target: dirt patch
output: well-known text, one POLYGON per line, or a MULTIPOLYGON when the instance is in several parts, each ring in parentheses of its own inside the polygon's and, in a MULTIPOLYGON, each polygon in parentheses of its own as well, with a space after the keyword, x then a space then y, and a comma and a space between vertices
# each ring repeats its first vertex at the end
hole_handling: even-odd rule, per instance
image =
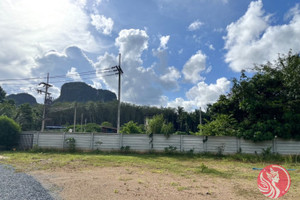
MULTIPOLYGON (((234 200, 249 199, 267 199, 257 190, 256 180, 240 180, 242 179, 212 177, 206 175, 182 176, 159 171, 145 171, 140 168, 128 167, 130 168, 118 167, 106 167, 100 168, 96 168, 81 170, 74 170, 38 171, 30 173, 44 184, 44 186, 54 193, 58 193, 61 198, 66 200, 89 199, 122 199, 127 200, 155 199, 159 200, 168 199, 176 200, 189 199, 230 199, 234 200)), ((293 197, 285 198, 287 195, 282 199, 293 199, 293 197)))
POLYGON ((0 154, 0 160, 8 159, 8 157, 2 156, 0 154))

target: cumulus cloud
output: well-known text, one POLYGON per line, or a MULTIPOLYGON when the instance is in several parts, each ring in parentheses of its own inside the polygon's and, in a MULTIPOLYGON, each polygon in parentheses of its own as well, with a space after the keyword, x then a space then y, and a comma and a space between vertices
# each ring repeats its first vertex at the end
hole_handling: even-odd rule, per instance
POLYGON ((181 78, 181 75, 179 71, 173 66, 169 67, 166 73, 160 77, 160 79, 162 86, 166 89, 179 89, 178 80, 179 79, 181 78))
POLYGON ((203 80, 203 77, 200 76, 200 73, 206 70, 206 58, 208 57, 199 50, 196 54, 191 57, 185 64, 183 68, 182 72, 186 81, 193 83, 197 83, 199 80, 203 80))
POLYGON ((191 111, 200 107, 204 109, 207 107, 207 104, 212 104, 216 102, 221 94, 225 94, 230 88, 230 81, 223 77, 217 80, 215 84, 207 84, 203 81, 200 82, 196 85, 191 88, 186 94, 187 101, 182 98, 177 98, 173 101, 169 102, 167 105, 170 107, 176 107, 180 106, 184 107, 186 111, 191 111))
MULTIPOLYGON (((148 48, 148 37, 147 33, 143 30, 135 29, 125 29, 120 31, 119 35, 115 43, 119 50, 122 56, 122 61, 121 66, 124 72, 122 76, 122 96, 121 94, 122 101, 125 101, 140 104, 153 105, 157 105, 161 104, 162 94, 162 90, 159 84, 159 77, 150 66, 149 68, 143 66, 143 63, 141 58, 143 51, 148 48)), ((95 68, 99 71, 110 66, 114 66, 118 64, 118 56, 113 54, 105 53, 104 55, 99 57, 97 63, 95 63, 95 68)), ((118 86, 116 77, 104 77, 100 77, 107 86, 110 89, 116 92, 118 86)))
MULTIPOLYGON (((0 39, 1 43, 0 56, 0 74, 8 78, 22 78, 31 77, 37 75, 32 71, 38 71, 41 73, 46 74, 49 70, 40 66, 36 59, 44 57, 45 53, 53 50, 57 52, 61 52, 67 47, 75 44, 85 51, 94 52, 98 51, 100 47, 88 30, 90 21, 83 8, 85 1, 71 2, 67 0, 40 1, 32 0, 20 0, 18 1, 0 1, 0 39)), ((8 86, 4 89, 9 91, 14 89, 8 86)))
POLYGON ((92 20, 91 23, 97 30, 99 32, 103 33, 105 35, 110 35, 112 31, 114 23, 114 21, 110 18, 106 18, 105 16, 96 14, 92 14, 91 17, 92 20))
POLYGON ((118 38, 116 38, 116 43, 115 41, 116 46, 118 46, 124 60, 128 59, 139 60, 139 62, 142 62, 140 58, 142 52, 148 48, 148 41, 149 37, 146 32, 147 31, 136 29, 125 29, 120 31, 118 38))
POLYGON ((39 68, 43 69, 43 72, 37 71, 37 70, 31 73, 35 76, 39 76, 40 74, 45 72, 45 71, 50 73, 50 76, 60 74, 67 74, 70 69, 70 67, 74 66, 81 71, 88 71, 93 69, 93 63, 80 48, 74 46, 68 47, 62 52, 52 51, 50 51, 43 55, 38 57, 35 61, 39 68))
POLYGON ((190 31, 194 31, 200 29, 201 26, 205 24, 204 23, 198 20, 197 20, 193 22, 189 25, 188 30, 190 31))
POLYGON ((170 38, 170 35, 168 35, 160 37, 160 45, 158 49, 159 50, 166 50, 167 48, 167 44, 170 38))
POLYGON ((300 52, 300 38, 298 37, 300 34, 300 16, 299 12, 294 12, 299 8, 292 8, 293 12, 289 12, 291 19, 288 24, 273 26, 270 25, 270 17, 272 16, 264 13, 262 0, 251 2, 245 14, 241 18, 227 26, 227 34, 224 38, 225 42, 225 48, 227 52, 225 56, 225 62, 229 63, 231 69, 238 72, 244 69, 248 70, 253 67, 253 64, 262 64, 267 62, 276 60, 279 53, 286 54, 291 49, 296 52, 300 52))
POLYGON ((80 81, 81 83, 82 80, 79 73, 75 70, 77 69, 73 67, 71 67, 71 69, 67 72, 66 77, 73 79, 75 81, 80 81))

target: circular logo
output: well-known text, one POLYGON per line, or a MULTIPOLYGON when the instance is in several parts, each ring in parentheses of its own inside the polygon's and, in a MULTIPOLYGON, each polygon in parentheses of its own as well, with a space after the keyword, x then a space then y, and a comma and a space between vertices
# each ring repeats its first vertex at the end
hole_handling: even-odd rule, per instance
POLYGON ((257 179, 258 187, 261 192, 267 197, 275 199, 280 197, 286 194, 290 187, 291 183, 290 175, 286 169, 278 165, 270 165, 261 170, 257 179))

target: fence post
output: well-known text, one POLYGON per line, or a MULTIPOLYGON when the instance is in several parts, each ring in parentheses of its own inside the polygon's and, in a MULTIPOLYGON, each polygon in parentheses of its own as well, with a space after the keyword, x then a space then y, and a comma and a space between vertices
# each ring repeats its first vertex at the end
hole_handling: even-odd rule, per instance
POLYGON ((62 143, 62 148, 63 150, 65 148, 65 144, 66 132, 63 132, 63 133, 62 137, 63 135, 62 140, 63 138, 62 143))
POLYGON ((91 143, 90 148, 93 152, 94 146, 94 133, 92 131, 91 136, 91 143))
POLYGON ((119 146, 120 150, 123 145, 123 134, 121 132, 119 135, 119 146))
POLYGON ((208 136, 203 136, 203 151, 206 152, 207 152, 207 146, 208 136))
POLYGON ((242 152, 240 151, 241 149, 240 142, 240 138, 236 137, 237 150, 237 154, 238 153, 242 152))
POLYGON ((38 132, 37 135, 37 144, 35 145, 39 146, 39 136, 40 132, 38 132))
POLYGON ((180 135, 180 152, 184 151, 183 150, 183 135, 180 135))
POLYGON ((154 134, 149 134, 148 138, 149 136, 149 150, 152 150, 153 148, 153 142, 154 134))
POLYGON ((273 153, 277 153, 277 145, 276 147, 277 136, 275 136, 272 141, 272 145, 273 153))

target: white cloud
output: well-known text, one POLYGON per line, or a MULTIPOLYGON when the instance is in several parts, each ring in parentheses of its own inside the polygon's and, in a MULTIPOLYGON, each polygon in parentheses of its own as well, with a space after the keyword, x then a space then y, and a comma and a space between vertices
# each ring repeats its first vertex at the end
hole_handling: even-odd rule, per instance
POLYGON ((168 107, 176 107, 180 106, 184 107, 186 111, 191 111, 200 107, 205 110, 207 106, 207 104, 212 104, 216 102, 221 94, 225 94, 230 88, 230 81, 223 77, 217 80, 215 84, 209 84, 209 85, 204 82, 200 82, 189 90, 186 94, 187 100, 185 100, 182 98, 176 98, 175 100, 168 103, 168 107))
POLYGON ((85 54, 80 48, 73 46, 69 47, 67 47, 62 53, 55 51, 51 51, 42 56, 37 57, 35 60, 36 63, 42 71, 35 70, 37 71, 32 72, 34 76, 40 76, 40 74, 44 74, 45 71, 50 73, 50 77, 51 76, 59 74, 67 74, 70 69, 71 66, 74 66, 81 71, 88 71, 92 69, 93 69, 93 65, 92 61, 88 59, 88 58, 85 54))
POLYGON ((194 31, 200 29, 201 26, 205 24, 204 23, 198 20, 197 20, 193 22, 189 25, 188 30, 190 31, 194 31))
MULTIPOLYGON (((142 54, 144 50, 148 49, 148 37, 147 33, 143 30, 135 29, 126 29, 120 31, 118 38, 116 38, 116 43, 122 56, 122 61, 121 66, 124 72, 122 76, 122 93, 121 97, 122 101, 124 101, 139 104, 153 105, 157 105, 161 104, 162 94, 162 90, 159 84, 159 77, 154 71, 152 67, 148 68, 143 67, 143 63, 141 59, 142 54)), ((97 70, 117 65, 118 61, 118 56, 111 54, 105 53, 105 55, 98 58, 98 62, 94 64, 97 70)), ((116 92, 117 90, 117 77, 102 77, 103 81, 107 86, 110 89, 116 92)))
POLYGON ((124 60, 128 59, 132 59, 134 60, 138 59, 140 63, 141 61, 140 57, 142 53, 142 52, 148 48, 148 41, 149 37, 146 32, 147 31, 136 29, 125 29, 120 31, 118 38, 116 38, 116 46, 120 47, 120 53, 121 53, 124 60))
POLYGON ((71 69, 67 72, 66 77, 73 79, 75 81, 80 81, 81 83, 82 80, 79 73, 75 70, 77 69, 73 67, 71 67, 71 69))
POLYGON ((185 64, 182 71, 183 74, 185 79, 186 80, 193 83, 197 83, 199 80, 203 80, 203 77, 200 76, 200 73, 204 71, 206 68, 206 55, 204 54, 199 50, 196 54, 191 57, 185 64))
POLYGON ((169 67, 167 73, 161 76, 160 78, 162 86, 166 89, 177 89, 179 88, 178 81, 181 77, 181 75, 179 71, 173 66, 169 67))
POLYGON ((167 104, 167 107, 175 108, 179 107, 183 107, 185 111, 191 112, 191 111, 195 110, 196 106, 193 101, 187 100, 187 101, 180 97, 181 98, 177 98, 173 101, 169 101, 167 104))
POLYGON ((106 18, 105 16, 96 14, 92 14, 91 17, 92 20, 91 23, 97 30, 105 35, 110 35, 112 31, 114 23, 114 21, 110 18, 106 18))
POLYGON ((210 51, 211 50, 215 50, 214 46, 211 44, 209 46, 210 51))
POLYGON ((160 45, 158 49, 159 50, 166 50, 167 48, 167 44, 170 38, 170 35, 168 35, 160 37, 160 45))
MULTIPOLYGON (((54 0, 50 1, 28 0, 21 0, 17 1, 0 1, 0 39, 1 43, 0 56, 0 75, 9 78, 24 78, 34 76, 33 71, 39 71, 39 74, 46 74, 48 69, 42 68, 35 60, 44 56, 47 51, 54 50, 61 53, 67 46, 75 45, 86 51, 93 52, 100 50, 100 44, 94 41, 95 39, 88 30, 90 21, 83 8, 85 1, 71 2, 68 0, 54 0)), ((9 91, 9 85, 5 89, 9 91)))
POLYGON ((292 17, 289 23, 283 25, 271 26, 269 22, 270 16, 264 13, 262 0, 251 2, 246 13, 238 20, 227 26, 227 34, 224 38, 225 42, 225 47, 228 51, 225 56, 225 60, 233 70, 238 72, 244 69, 248 70, 253 67, 253 64, 262 64, 268 61, 273 61, 277 59, 279 53, 286 54, 291 48, 295 53, 300 51, 300 13, 294 11, 297 10, 297 5, 291 13, 292 17))

